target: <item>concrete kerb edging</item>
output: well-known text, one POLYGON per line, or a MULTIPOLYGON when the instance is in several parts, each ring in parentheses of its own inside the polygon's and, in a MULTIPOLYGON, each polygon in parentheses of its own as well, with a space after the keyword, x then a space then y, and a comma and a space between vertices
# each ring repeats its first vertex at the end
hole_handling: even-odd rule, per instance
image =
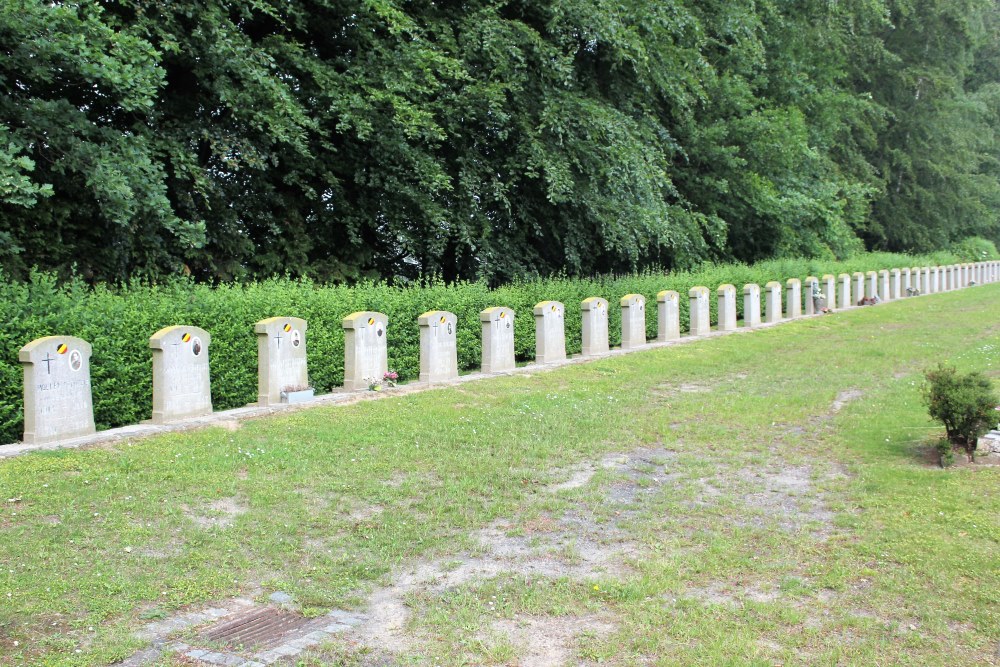
MULTIPOLYGON (((236 421, 254 419, 279 414, 284 414, 319 407, 356 402, 362 400, 377 400, 449 387, 489 378, 530 374, 643 351, 652 350, 728 335, 750 333, 793 322, 803 321, 828 315, 820 313, 796 318, 784 318, 777 322, 763 322, 753 327, 741 327, 728 331, 712 330, 705 334, 696 336, 685 335, 680 338, 666 341, 652 340, 643 346, 626 350, 615 348, 606 353, 586 357, 577 355, 567 359, 543 364, 532 363, 509 371, 494 373, 473 372, 449 381, 436 383, 416 382, 400 385, 391 392, 372 392, 366 389, 352 390, 340 389, 327 394, 318 395, 311 402, 299 404, 278 404, 265 407, 254 405, 216 412, 200 417, 159 425, 147 422, 120 427, 77 438, 41 444, 16 443, 0 446, 0 460, 33 452, 80 448, 92 445, 107 444, 133 439, 141 439, 161 434, 181 432, 212 426, 221 426, 236 421)), ((873 304, 879 306, 905 302, 914 297, 897 299, 873 304)), ((848 308, 835 309, 833 313, 869 307, 853 305, 848 308)), ((926 294, 922 293, 914 296, 936 296, 941 293, 926 294)), ((974 288, 991 283, 977 283, 974 288)))

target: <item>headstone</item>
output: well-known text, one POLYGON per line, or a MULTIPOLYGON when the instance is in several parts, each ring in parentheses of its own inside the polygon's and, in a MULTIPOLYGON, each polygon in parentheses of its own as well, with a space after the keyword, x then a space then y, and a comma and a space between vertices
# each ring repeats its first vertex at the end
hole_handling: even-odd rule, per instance
POLYGON ((367 389, 372 382, 381 383, 388 370, 387 355, 387 315, 377 312, 363 311, 349 314, 342 321, 345 337, 345 369, 344 388, 350 390, 367 389))
POLYGON ((786 281, 787 290, 786 295, 786 317, 790 320, 802 316, 801 281, 795 278, 791 278, 786 281))
POLYGON ((853 304, 851 296, 852 292, 851 287, 851 275, 844 273, 838 275, 840 283, 840 295, 839 307, 842 309, 850 308, 853 304))
POLYGON ((803 286, 804 308, 804 315, 811 315, 816 314, 817 310, 816 303, 816 296, 821 294, 819 290, 819 282, 816 277, 810 276, 807 277, 803 286))
POLYGON ((901 272, 899 268, 895 268, 890 270, 890 285, 889 298, 895 300, 901 298, 901 272))
POLYGON ((589 356, 603 355, 609 353, 609 320, 608 301, 599 297, 592 297, 581 301, 582 321, 582 356, 589 356))
POLYGON ((872 299, 878 295, 878 289, 877 280, 878 274, 874 271, 868 271, 866 274, 866 285, 865 296, 872 299))
POLYGON ((672 290, 664 290, 657 293, 658 313, 658 332, 657 341, 663 342, 680 338, 679 309, 679 294, 672 290))
POLYGON ((483 374, 490 373, 508 372, 515 368, 514 329, 514 311, 505 307, 492 307, 481 311, 480 318, 482 325, 482 337, 481 370, 483 374))
POLYGON ((760 286, 756 284, 746 284, 743 289, 744 301, 744 326, 749 328, 759 326, 761 322, 761 295, 760 286))
POLYGON ((901 296, 909 296, 910 292, 909 291, 911 287, 911 272, 910 268, 903 268, 901 271, 901 296))
POLYGON ((924 294, 929 294, 931 290, 930 283, 930 271, 929 267, 921 267, 921 292, 924 294))
POLYGON ((689 334, 693 336, 707 335, 710 331, 710 314, 709 291, 705 286, 695 286, 689 290, 689 334))
POLYGON ((782 285, 778 282, 772 281, 765 284, 765 321, 768 323, 776 323, 782 321, 782 285))
POLYGON ((911 284, 912 290, 918 293, 922 293, 923 288, 921 276, 921 269, 918 267, 912 267, 911 272, 911 284))
POLYGON ((433 383, 450 381, 458 378, 457 349, 457 318, 455 314, 445 311, 430 311, 418 316, 418 324, 420 335, 420 366, 419 381, 425 383, 433 383))
POLYGON ((622 327, 622 350, 634 349, 646 345, 645 297, 638 294, 628 294, 620 299, 622 327))
POLYGON ((29 444, 43 444, 87 435, 95 433, 89 364, 92 350, 91 345, 80 338, 68 336, 50 336, 34 340, 20 349, 19 360, 23 367, 24 379, 24 427, 23 442, 29 444))
POLYGON ((565 317, 564 305, 556 301, 544 301, 537 304, 533 310, 535 322, 536 344, 536 363, 545 364, 566 360, 565 335, 564 321, 565 317))
POLYGON ((878 272, 879 278, 879 286, 878 293, 880 298, 884 301, 888 301, 891 299, 890 288, 890 276, 888 270, 881 270, 878 272))
POLYGON ((209 356, 210 335, 201 328, 186 326, 170 326, 157 331, 148 341, 152 352, 153 386, 153 399, 152 420, 156 425, 176 420, 212 414, 209 356))
POLYGON ((836 277, 831 274, 827 274, 822 277, 823 283, 823 289, 826 306, 831 309, 836 307, 836 277))
POLYGON ((859 302, 865 295, 865 275, 861 272, 854 272, 853 275, 854 280, 853 291, 855 302, 859 302))
POLYGON ((930 267, 930 276, 929 293, 936 293, 940 291, 939 281, 938 266, 930 267))
POLYGON ((719 287, 717 291, 718 331, 731 331, 736 329, 737 316, 736 299, 736 290, 734 286, 730 284, 726 284, 719 287))
POLYGON ((309 388, 307 367, 306 338, 307 323, 304 319, 293 317, 273 317, 257 322, 255 326, 258 342, 258 406, 265 407, 282 403, 282 393, 301 391, 309 388))

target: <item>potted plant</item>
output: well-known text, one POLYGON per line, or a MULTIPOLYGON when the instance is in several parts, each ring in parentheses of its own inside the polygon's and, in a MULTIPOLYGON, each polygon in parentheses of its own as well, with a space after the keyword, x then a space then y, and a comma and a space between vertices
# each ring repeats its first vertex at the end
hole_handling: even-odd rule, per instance
POLYGON ((288 404, 306 403, 313 400, 314 396, 314 389, 307 385, 289 385, 282 389, 281 394, 281 402, 288 404))

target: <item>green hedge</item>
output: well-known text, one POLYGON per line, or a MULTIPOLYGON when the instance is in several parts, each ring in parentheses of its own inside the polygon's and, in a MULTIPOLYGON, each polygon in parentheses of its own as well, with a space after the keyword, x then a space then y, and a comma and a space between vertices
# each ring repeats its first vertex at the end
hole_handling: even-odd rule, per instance
MULTIPOLYGON (((389 365, 405 380, 417 378, 419 368, 418 314, 432 309, 448 310, 457 314, 459 368, 469 371, 480 366, 480 311, 489 306, 509 306, 516 312, 515 352, 520 361, 534 358, 533 305, 544 300, 559 300, 567 306, 566 331, 568 354, 581 351, 579 304, 586 297, 601 296, 611 302, 609 326, 612 346, 620 342, 619 298, 628 293, 641 293, 648 299, 647 336, 656 338, 655 294, 667 288, 679 291, 682 327, 687 321, 687 289, 700 284, 713 290, 725 283, 736 285, 742 307, 742 285, 806 276, 908 266, 953 263, 957 259, 948 252, 919 257, 871 253, 847 261, 775 260, 750 266, 734 264, 705 266, 698 271, 579 279, 555 278, 510 284, 492 290, 480 283, 432 284, 398 287, 375 282, 351 286, 321 286, 305 280, 274 279, 258 283, 210 286, 179 280, 165 284, 134 284, 118 287, 88 287, 79 280, 60 285, 52 275, 36 273, 25 283, 0 281, 0 315, 8 324, 0 334, 0 442, 15 442, 22 435, 22 376, 17 350, 30 341, 45 335, 77 335, 94 346, 91 363, 95 416, 99 430, 138 422, 151 417, 151 356, 147 339, 162 326, 184 324, 202 327, 212 335, 210 353, 214 407, 219 410, 242 406, 256 400, 256 346, 253 323, 270 316, 298 316, 308 320, 309 373, 312 384, 321 394, 343 384, 344 337, 341 322, 344 315, 357 310, 379 311, 388 314, 389 365)), ((717 305, 712 298, 713 322, 717 305)))

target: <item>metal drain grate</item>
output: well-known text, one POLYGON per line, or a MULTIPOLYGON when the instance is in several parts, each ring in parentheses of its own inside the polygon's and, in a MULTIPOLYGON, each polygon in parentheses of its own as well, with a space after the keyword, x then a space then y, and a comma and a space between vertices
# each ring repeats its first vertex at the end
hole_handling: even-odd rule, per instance
POLYGON ((202 640, 220 643, 234 650, 253 647, 258 649, 274 647, 284 642, 286 637, 310 624, 310 620, 292 612, 271 608, 249 610, 232 619, 219 623, 203 632, 200 636, 202 640))

